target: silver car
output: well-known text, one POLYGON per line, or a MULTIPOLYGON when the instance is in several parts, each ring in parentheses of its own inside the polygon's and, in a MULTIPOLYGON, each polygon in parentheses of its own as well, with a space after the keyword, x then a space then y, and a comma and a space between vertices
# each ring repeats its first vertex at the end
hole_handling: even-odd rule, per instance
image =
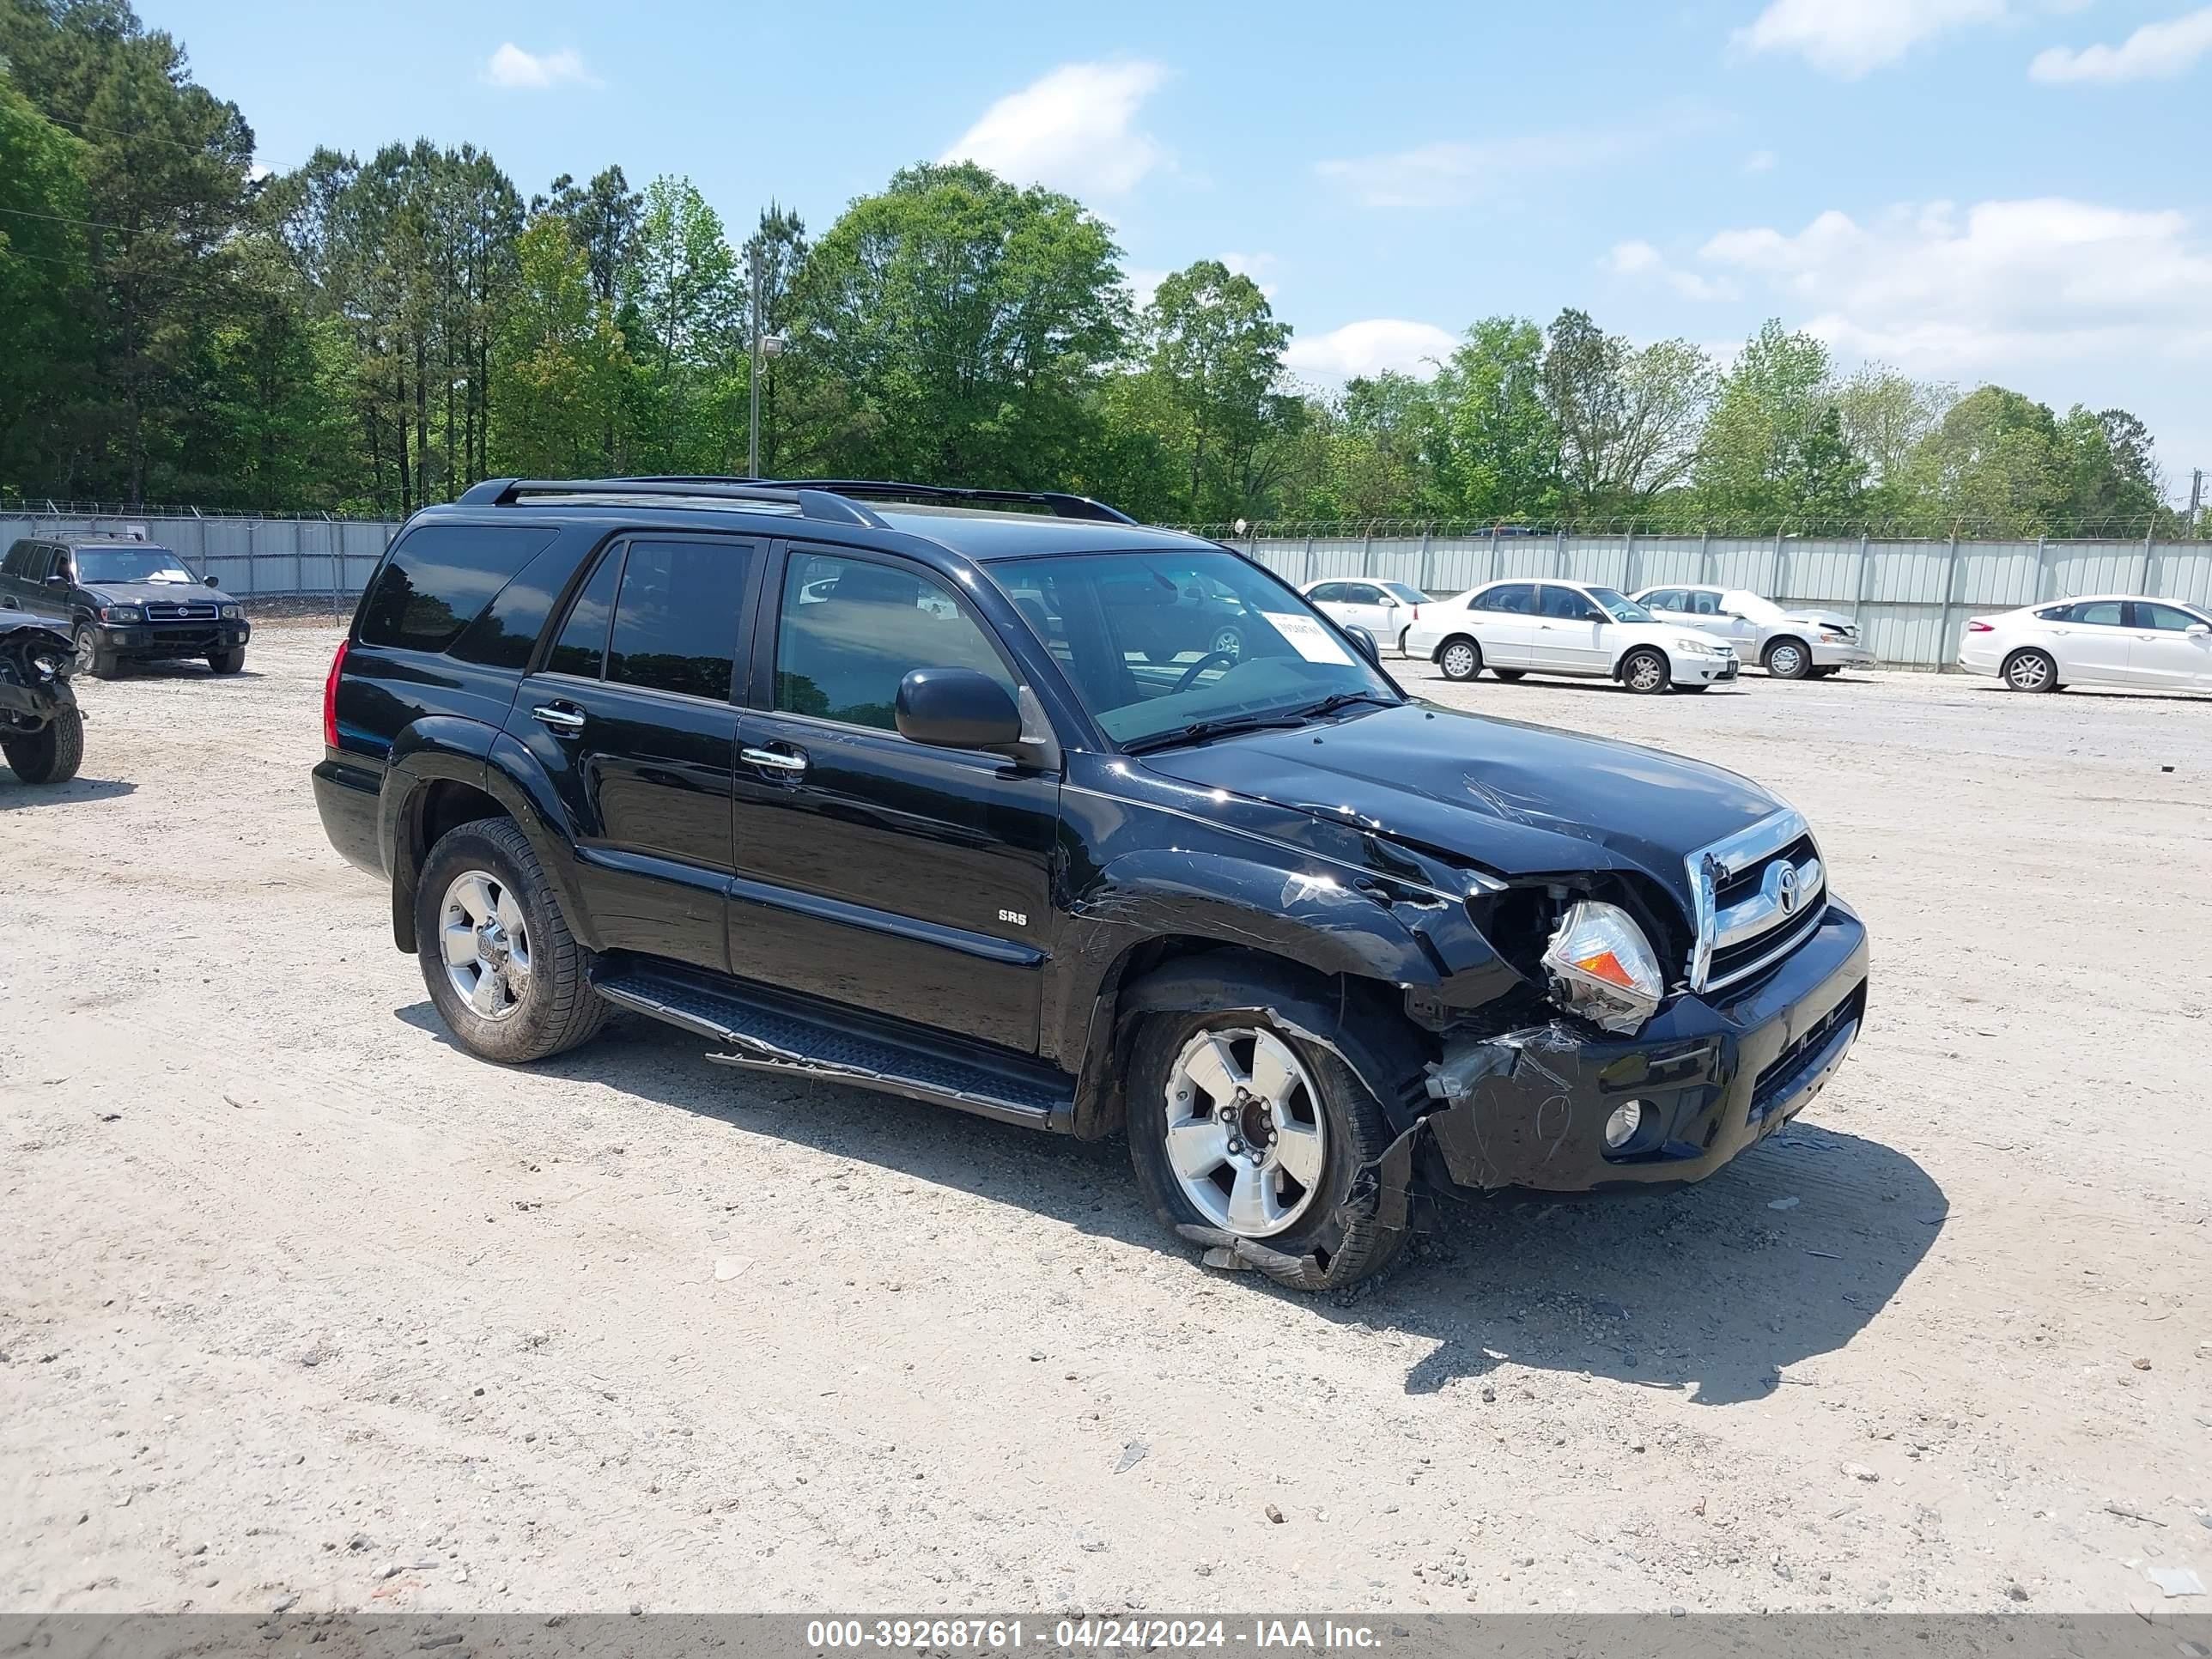
POLYGON ((1861 641, 1851 618, 1830 610, 1789 609, 1749 591, 1711 586, 1650 586, 1634 597, 1662 622, 1688 627, 1733 643, 1741 659, 1759 662, 1771 677, 1790 679, 1829 677, 1847 667, 1870 667, 1877 659, 1861 641))

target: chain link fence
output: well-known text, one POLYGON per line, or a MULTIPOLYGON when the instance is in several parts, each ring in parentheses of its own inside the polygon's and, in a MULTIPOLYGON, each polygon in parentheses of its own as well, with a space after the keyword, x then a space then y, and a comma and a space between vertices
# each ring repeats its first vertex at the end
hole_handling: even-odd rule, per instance
MULTIPOLYGON (((1400 581, 1440 597, 1501 578, 1557 578, 1605 585, 1632 593, 1649 586, 1702 584, 1748 589, 1789 606, 1819 606, 1853 616, 1868 646, 1887 664, 1937 668, 1952 662, 1966 616, 2090 593, 2130 592, 2212 606, 2212 543, 2154 539, 1900 540, 1863 537, 1735 536, 1528 531, 1510 527, 1453 532, 1390 526, 1398 533, 1222 534, 1223 539, 1294 583, 1352 576, 1400 581)), ((139 509, 68 513, 0 506, 0 550, 23 536, 135 532, 179 554, 193 570, 242 598, 328 598, 337 609, 349 608, 399 525, 377 520, 250 517, 139 509)))

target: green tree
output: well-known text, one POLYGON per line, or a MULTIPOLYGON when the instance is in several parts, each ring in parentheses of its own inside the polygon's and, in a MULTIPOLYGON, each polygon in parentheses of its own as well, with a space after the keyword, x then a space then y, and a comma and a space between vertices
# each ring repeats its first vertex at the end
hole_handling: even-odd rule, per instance
POLYGON ((1193 522, 1224 520, 1254 514, 1271 480, 1268 435, 1285 416, 1276 389, 1291 330, 1276 320, 1258 285, 1216 260, 1202 260, 1162 280, 1138 324, 1139 375, 1152 383, 1138 403, 1156 422, 1164 453, 1174 456, 1182 517, 1193 522))
POLYGON ((913 167, 896 173, 884 193, 855 200, 809 254, 795 300, 792 368, 811 376, 812 451, 833 469, 1014 485, 1046 486, 1075 473, 1095 428, 1097 389, 1107 365, 1122 352, 1129 307, 1109 229, 1070 198, 1035 187, 1020 190, 971 163, 913 167))
POLYGON ((617 164, 599 171, 586 185, 579 186, 572 175, 564 173, 555 179, 547 195, 532 198, 528 211, 532 219, 548 212, 562 221, 570 241, 586 255, 592 295, 604 303, 615 301, 620 274, 638 230, 644 197, 629 190, 623 171, 617 164))
POLYGON ((631 440, 635 463, 646 472, 725 472, 743 452, 745 296, 721 221, 690 179, 662 175, 647 185, 639 226, 617 289, 635 369, 631 440))
POLYGON ((1934 532, 1954 527, 1960 534, 2002 537, 2046 533, 2059 517, 2065 500, 2067 479, 2057 421, 2049 407, 2006 388, 1985 385, 1952 405, 1936 428, 1916 448, 1906 468, 1923 529, 1934 532))
POLYGON ((534 218, 518 240, 518 289, 501 322, 491 362, 498 393, 491 447, 498 471, 534 477, 588 476, 614 465, 605 435, 617 422, 631 368, 611 304, 595 295, 590 255, 571 240, 568 221, 548 211, 534 218))
MULTIPOLYGON (((755 233, 744 246, 741 274, 748 287, 747 301, 750 307, 752 262, 757 258, 760 270, 759 314, 757 325, 764 335, 787 337, 793 323, 796 284, 810 251, 805 225, 800 216, 773 202, 761 214, 755 233)), ((764 358, 761 404, 762 434, 758 450, 766 476, 779 476, 782 447, 779 416, 780 357, 764 358)))
POLYGON ((1584 519, 1630 515, 1647 508, 1657 495, 1682 483, 1692 470, 1717 377, 1707 354, 1684 340, 1665 340, 1639 349, 1596 327, 1586 313, 1569 308, 1548 329, 1542 371, 1544 402, 1559 434, 1563 510, 1584 519))
POLYGON ((1432 392, 1440 416, 1439 493, 1452 514, 1482 520, 1534 520, 1556 513, 1561 500, 1559 430, 1544 401, 1542 386, 1543 334, 1529 319, 1498 316, 1475 323, 1437 376, 1432 392))
POLYGON ((1814 528, 1838 528, 1850 518, 1864 477, 1864 464, 1852 452, 1830 387, 1830 360, 1826 346, 1810 335, 1784 331, 1778 320, 1769 320, 1748 343, 1721 385, 1702 442, 1694 475, 1702 511, 1715 526, 1765 528, 1789 524, 1814 528))
POLYGON ((0 73, 0 481, 49 484, 59 428, 71 401, 66 391, 78 368, 85 347, 77 295, 89 272, 83 227, 88 214, 79 143, 69 132, 48 121, 0 73))
POLYGON ((2077 404, 2058 425, 2057 437, 2064 494, 2057 511, 2061 520, 2077 533, 2132 533, 2136 526, 2147 526, 2164 507, 2164 484, 2153 455, 2153 441, 2145 423, 2124 410, 2111 409, 2094 413, 2077 404))

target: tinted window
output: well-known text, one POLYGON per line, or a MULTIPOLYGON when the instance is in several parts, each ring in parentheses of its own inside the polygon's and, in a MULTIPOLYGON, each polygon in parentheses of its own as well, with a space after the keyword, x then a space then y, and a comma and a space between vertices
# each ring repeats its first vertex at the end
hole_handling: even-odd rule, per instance
POLYGON ((2057 605, 2039 609, 2034 614, 2040 619, 2049 622, 2063 622, 2070 619, 2074 607, 2069 605, 2057 605))
POLYGON ((1546 585, 1540 590, 1540 614, 1549 618, 1579 622, 1595 619, 1595 612, 1589 600, 1576 590, 1555 585, 1546 585))
POLYGON ((20 540, 12 546, 3 560, 0 560, 0 576, 13 577, 21 574, 31 544, 20 540))
POLYGON ((2079 624, 2119 626, 2123 624, 2121 601, 2109 600, 2075 605, 2071 620, 2079 624))
POLYGON ((1379 605, 1382 598, 1381 591, 1373 586, 1365 584, 1346 585, 1346 596, 1350 603, 1365 605, 1379 605))
POLYGON ((1347 585, 1341 583, 1324 583, 1310 591, 1308 596, 1310 601, 1316 603, 1332 602, 1344 602, 1347 585))
POLYGON ((1513 614, 1531 614, 1534 608, 1535 589, 1533 584, 1510 583, 1493 587, 1476 595, 1469 603, 1469 608, 1513 614))
POLYGON ((735 542, 653 540, 631 543, 624 565, 607 652, 606 680, 721 701, 731 696, 738 628, 751 562, 751 546, 735 542))
POLYGON ((608 550, 574 601, 544 667, 550 672, 597 680, 603 675, 605 647, 615 592, 623 562, 623 549, 618 545, 608 550))
POLYGON ((2146 602, 2136 602, 2136 626, 2160 631, 2185 632, 2188 628, 2201 624, 2204 619, 2172 606, 2146 602))
POLYGON ((411 531, 395 546, 364 601, 358 637, 366 644, 426 651, 444 651, 508 581, 559 533, 549 527, 428 525, 411 531))
MULTIPOLYGON (((526 668, 538 639, 577 561, 577 543, 556 541, 530 562, 465 629, 450 648, 449 655, 463 660, 517 672, 526 668)), ((599 638, 604 640, 605 619, 602 614, 599 638)))
POLYGON ((981 671, 1014 692, 1015 683, 988 635, 938 581, 915 570, 833 556, 794 553, 788 561, 778 628, 775 705, 780 710, 895 731, 895 698, 906 672, 921 667, 962 667, 981 671))
POLYGON ((1680 590, 1659 589, 1648 592, 1641 601, 1649 608, 1656 610, 1679 611, 1682 609, 1682 593, 1680 590))

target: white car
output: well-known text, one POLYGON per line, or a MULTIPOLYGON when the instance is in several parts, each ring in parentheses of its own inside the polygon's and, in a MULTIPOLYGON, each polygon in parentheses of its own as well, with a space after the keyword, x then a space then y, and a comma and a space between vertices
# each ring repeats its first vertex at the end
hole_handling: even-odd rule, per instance
POLYGON ((1856 626, 1848 617, 1827 610, 1790 610, 1751 591, 1710 586, 1650 586, 1634 597, 1662 622, 1686 626, 1730 642, 1742 660, 1759 662, 1771 677, 1790 679, 1831 676, 1845 667, 1872 667, 1877 659, 1859 640, 1856 626))
POLYGON ((2142 596, 2097 596, 2045 604, 1967 619, 1961 639, 1958 664, 1967 672, 1996 676, 2014 690, 2049 693, 2075 682, 2170 690, 2212 692, 2212 615, 2205 607, 2142 596))
POLYGON ((1407 632, 1419 621, 1422 608, 1431 602, 1423 592, 1407 584, 1369 579, 1338 577, 1310 582, 1301 590, 1307 600, 1339 623, 1364 628, 1382 647, 1405 653, 1407 632))
POLYGON ((1731 646, 1701 633, 1656 621, 1648 611, 1608 587, 1553 580, 1510 580, 1487 584, 1450 599, 1425 605, 1406 638, 1407 654, 1433 659, 1451 681, 1470 681, 1486 667, 1508 682, 1530 672, 1616 678, 1637 693, 1655 694, 1675 688, 1697 691, 1736 678, 1740 662, 1731 646))

